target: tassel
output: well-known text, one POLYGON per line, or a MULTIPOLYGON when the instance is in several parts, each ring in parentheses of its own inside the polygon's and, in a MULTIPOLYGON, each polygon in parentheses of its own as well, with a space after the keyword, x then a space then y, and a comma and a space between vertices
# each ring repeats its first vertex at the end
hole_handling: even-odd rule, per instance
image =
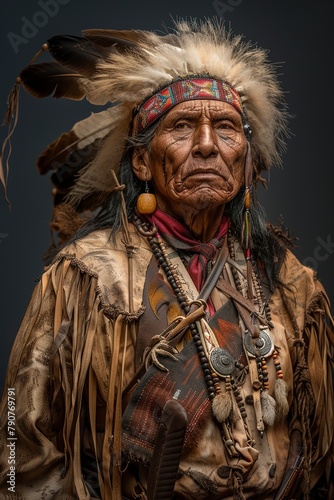
POLYGON ((275 382, 274 391, 276 402, 276 415, 278 420, 283 420, 287 416, 289 409, 288 399, 287 398, 288 394, 288 390, 286 382, 281 378, 277 378, 275 382))
POLYGON ((7 99, 7 107, 5 117, 2 125, 4 125, 8 126, 11 122, 12 118, 16 116, 17 112, 19 97, 19 93, 21 84, 21 80, 20 77, 17 77, 16 82, 14 86, 10 92, 7 99))
MULTIPOLYGON (((7 197, 7 182, 9 171, 9 159, 12 151, 11 144, 11 137, 14 132, 18 122, 19 96, 22 80, 20 76, 18 76, 14 85, 8 96, 6 113, 2 125, 8 126, 8 133, 2 145, 0 160, 0 181, 3 186, 6 200, 10 208, 10 203, 7 197), (7 157, 5 162, 6 168, 4 168, 4 162, 5 152, 7 145, 9 149, 7 157)), ((43 44, 41 50, 36 54, 31 62, 32 62, 45 50, 47 50, 47 44, 43 44)))
POLYGON ((261 393, 261 405, 262 411, 263 421, 267 426, 271 427, 274 423, 276 415, 276 402, 272 396, 270 396, 267 390, 266 390, 261 393))
POLYGON ((216 484, 207 476, 205 474, 190 468, 182 471, 182 473, 192 478, 194 482, 201 486, 202 489, 204 490, 209 494, 211 499, 211 495, 216 496, 217 490, 216 484))
POLYGON ((212 410, 215 417, 218 422, 221 423, 226 421, 230 415, 232 411, 232 401, 230 395, 227 393, 221 393, 216 394, 212 401, 212 410))
MULTIPOLYGON (((16 126, 18 110, 19 93, 22 82, 21 76, 16 77, 16 82, 13 88, 9 94, 7 100, 7 108, 5 117, 2 125, 9 125, 13 117, 15 118, 15 124, 16 126)), ((32 59, 29 64, 32 64, 44 51, 48 50, 48 44, 43 44, 41 48, 36 55, 32 59)))
POLYGON ((16 127, 18 120, 19 94, 21 83, 19 76, 13 88, 8 96, 6 114, 4 120, 2 124, 8 126, 8 133, 2 145, 0 157, 0 181, 3 186, 6 200, 9 207, 10 207, 10 203, 7 194, 7 183, 9 171, 9 160, 11 153, 12 149, 11 144, 11 137, 16 127), (7 145, 9 150, 5 161, 4 159, 7 145))
POLYGON ((231 468, 231 476, 233 488, 233 499, 238 500, 246 500, 246 499, 243 493, 242 482, 243 484, 243 478, 241 466, 236 465, 231 468))

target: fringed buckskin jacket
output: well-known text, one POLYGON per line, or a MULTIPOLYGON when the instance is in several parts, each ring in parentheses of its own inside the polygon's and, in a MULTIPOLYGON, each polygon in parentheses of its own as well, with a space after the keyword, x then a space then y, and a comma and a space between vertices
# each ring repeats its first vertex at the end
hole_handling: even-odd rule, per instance
MULTIPOLYGON (((263 292, 270 307, 270 335, 275 351, 260 362, 267 382, 264 390, 277 402, 276 415, 272 422, 264 424, 255 408, 258 403, 257 388, 254 379, 259 368, 253 358, 244 359, 239 318, 233 301, 224 294, 223 277, 233 283, 232 262, 229 258, 210 296, 217 313, 208 321, 220 346, 229 353, 224 362, 232 358, 234 366, 232 390, 223 377, 219 382, 222 392, 230 391, 232 410, 220 423, 214 418, 198 354, 188 334, 180 336, 175 350, 149 357, 145 370, 139 370, 152 339, 183 313, 146 239, 131 224, 128 235, 119 234, 113 242, 109 230, 98 230, 68 245, 45 271, 35 289, 15 342, 9 362, 5 389, 1 403, 0 456, 0 498, 31 499, 146 499, 150 463, 156 446, 155 439, 163 405, 171 398, 184 406, 188 418, 172 498, 204 500, 244 498, 273 499, 282 482, 287 480, 289 470, 301 470, 302 482, 312 488, 325 472, 330 478, 333 452, 333 357, 333 323, 327 296, 312 270, 302 265, 288 249, 280 270, 280 284, 273 293, 263 292), (277 378, 285 380, 286 393, 281 404, 274 389, 277 378), (9 423, 14 412, 15 426, 9 423)), ((246 267, 239 245, 235 239, 235 264, 241 271, 246 267)))

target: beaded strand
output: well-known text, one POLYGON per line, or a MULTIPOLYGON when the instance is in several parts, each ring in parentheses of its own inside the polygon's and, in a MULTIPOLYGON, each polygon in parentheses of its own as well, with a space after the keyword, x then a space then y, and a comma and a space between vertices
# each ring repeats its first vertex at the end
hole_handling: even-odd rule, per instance
MULTIPOLYGON (((146 236, 151 247, 154 255, 158 263, 162 268, 171 287, 183 311, 187 314, 190 310, 190 302, 183 288, 175 266, 173 266, 166 252, 164 243, 156 228, 149 230, 149 225, 136 218, 135 223, 140 233, 146 236)), ((195 323, 191 323, 189 327, 191 334, 197 348, 198 353, 207 387, 209 399, 212 401, 215 397, 217 384, 219 385, 219 377, 211 372, 209 361, 206 355, 198 329, 195 323)))

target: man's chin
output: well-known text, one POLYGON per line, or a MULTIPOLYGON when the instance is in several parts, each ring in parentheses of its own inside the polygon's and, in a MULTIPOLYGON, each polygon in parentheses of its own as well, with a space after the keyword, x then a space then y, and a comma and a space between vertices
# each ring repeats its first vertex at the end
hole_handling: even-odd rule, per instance
POLYGON ((217 192, 211 188, 209 191, 205 189, 199 189, 195 192, 187 193, 188 194, 183 193, 181 198, 180 196, 177 202, 181 205, 185 205, 191 208, 195 211, 207 209, 213 209, 229 202, 234 197, 231 191, 217 192))

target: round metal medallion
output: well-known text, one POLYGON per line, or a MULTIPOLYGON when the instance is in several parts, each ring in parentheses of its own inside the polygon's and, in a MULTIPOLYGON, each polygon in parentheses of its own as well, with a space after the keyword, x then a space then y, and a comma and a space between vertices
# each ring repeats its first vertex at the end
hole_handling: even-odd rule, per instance
POLYGON ((220 347, 216 347, 211 351, 210 356, 210 362, 212 367, 219 376, 225 377, 231 375, 234 370, 235 366, 235 361, 231 354, 227 350, 220 347))
POLYGON ((250 355, 254 357, 260 356, 267 357, 271 355, 274 349, 274 346, 269 333, 269 329, 261 329, 260 332, 259 337, 253 339, 251 335, 248 331, 245 332, 244 343, 245 347, 250 355))

